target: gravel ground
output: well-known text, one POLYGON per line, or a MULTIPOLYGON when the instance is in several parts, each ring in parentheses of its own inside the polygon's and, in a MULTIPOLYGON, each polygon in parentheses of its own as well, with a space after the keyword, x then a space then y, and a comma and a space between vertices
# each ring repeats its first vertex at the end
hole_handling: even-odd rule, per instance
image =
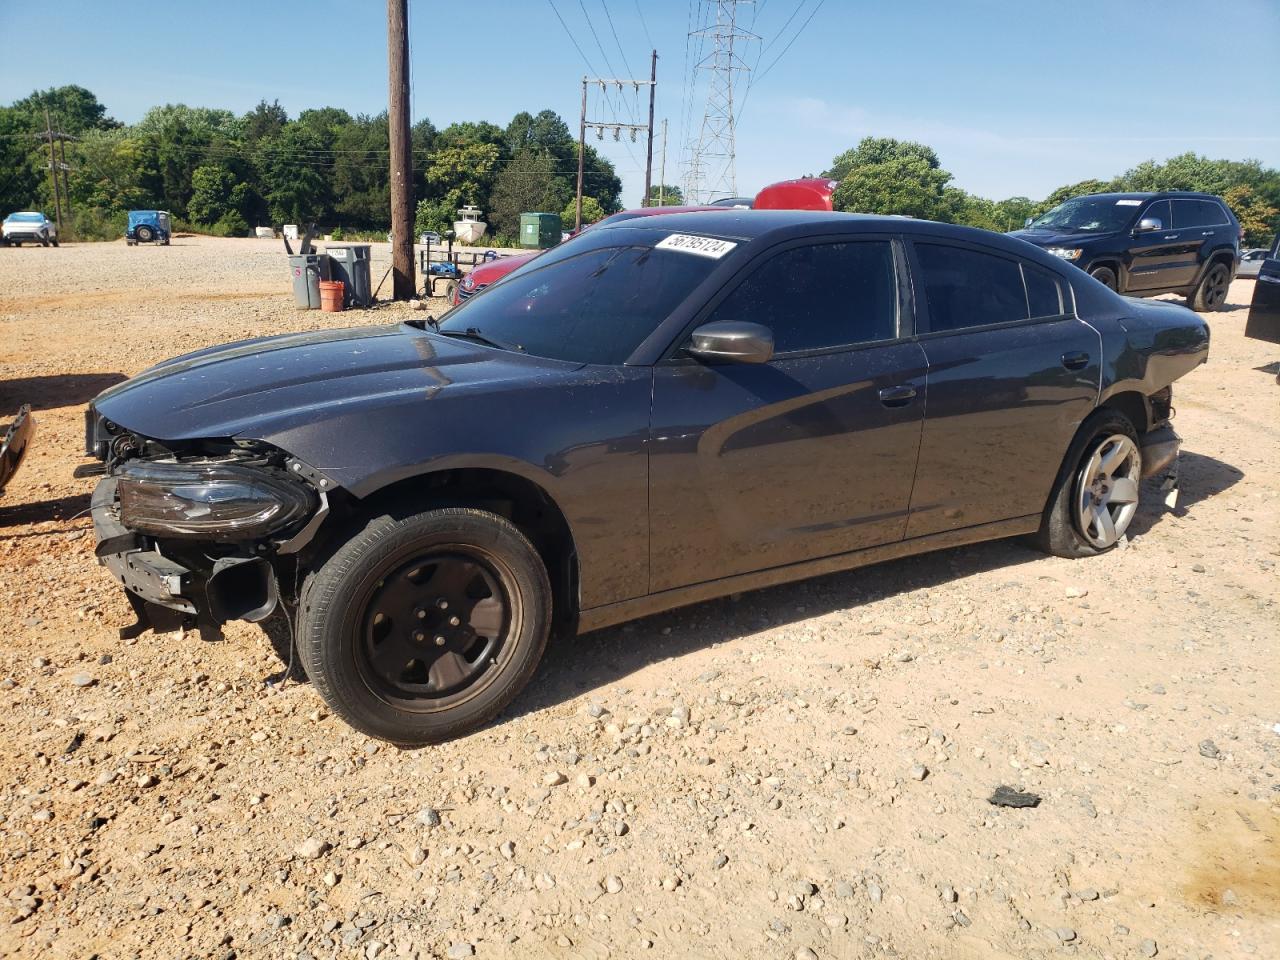
MULTIPOLYGON (((289 679, 261 629, 238 623, 218 645, 177 634, 119 642, 129 608, 92 555, 87 482, 69 476, 81 457, 83 404, 103 387, 162 358, 219 341, 322 326, 347 319, 293 310, 278 243, 180 238, 169 249, 115 244, 0 250, 0 418, 25 399, 35 405, 40 428, 29 462, 0 503, 0 738, 11 746, 0 754, 0 957, 734 957, 1280 957, 1280 609, 1280 437, 1276 348, 1241 337, 1252 281, 1234 283, 1227 310, 1214 316, 1211 361, 1174 388, 1185 446, 1181 505, 1170 511, 1150 485, 1127 547, 1085 562, 1047 558, 1011 541, 958 549, 705 604, 555 645, 531 687, 488 729, 442 747, 401 752, 355 733, 329 715, 308 684, 289 679), (998 784, 1035 792, 1035 808, 1003 809, 987 802, 998 784)), ((390 305, 352 319, 382 324, 408 314, 390 305)), ((375 245, 375 283, 389 256, 375 245)))

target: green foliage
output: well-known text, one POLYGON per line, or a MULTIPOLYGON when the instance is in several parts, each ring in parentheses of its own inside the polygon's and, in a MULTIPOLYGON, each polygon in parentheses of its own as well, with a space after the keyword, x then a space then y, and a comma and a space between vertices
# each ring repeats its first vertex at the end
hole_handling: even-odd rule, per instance
POLYGON ((334 241, 341 241, 345 239, 344 232, 342 228, 339 226, 332 229, 329 234, 334 241))
POLYGON ((1252 187, 1244 184, 1238 184, 1226 190, 1222 196, 1239 221, 1244 234, 1244 242, 1246 246, 1257 247, 1270 247, 1280 225, 1280 209, 1265 200, 1256 193, 1252 187))
MULTIPOLYGON (((602 206, 594 197, 584 196, 582 203, 582 222, 584 226, 589 224, 596 223, 607 215, 602 206)), ((576 196, 569 199, 561 213, 562 224, 565 230, 572 230, 576 225, 576 196)))
POLYGON ((80 208, 75 214, 73 223, 64 227, 63 238, 70 242, 103 241, 117 240, 124 237, 127 224, 127 215, 122 211, 115 211, 93 208, 80 208))
POLYGON ((556 212, 562 208, 568 188, 563 178, 557 177, 554 158, 548 153, 535 153, 533 148, 523 148, 497 175, 490 198, 489 221, 499 233, 519 233, 521 212, 556 212))
POLYGON ((668 184, 652 184, 645 206, 679 206, 685 204, 684 196, 680 187, 668 184))
POLYGON ((952 175, 940 167, 939 160, 932 149, 918 143, 882 138, 867 137, 855 148, 836 157, 831 168, 824 176, 841 180, 832 199, 836 209, 853 212, 902 215, 931 219, 948 219, 949 199, 945 192, 952 175))

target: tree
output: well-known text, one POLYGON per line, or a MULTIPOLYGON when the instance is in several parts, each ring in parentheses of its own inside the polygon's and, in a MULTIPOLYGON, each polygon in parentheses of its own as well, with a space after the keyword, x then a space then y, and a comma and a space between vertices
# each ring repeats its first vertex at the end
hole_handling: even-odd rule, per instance
POLYGON ((557 178, 554 159, 549 153, 537 153, 530 149, 522 149, 497 176, 489 202, 490 208, 489 221, 498 232, 509 235, 518 235, 521 213, 559 211, 565 203, 567 190, 562 178, 557 178))
POLYGON ((244 139, 251 144, 264 140, 272 140, 279 136, 289 121, 288 114, 275 99, 270 105, 263 98, 254 109, 245 114, 243 121, 244 139))
POLYGON ((1223 193, 1223 198, 1237 218, 1244 234, 1244 241, 1247 246, 1270 247, 1280 225, 1280 209, 1268 203, 1254 192, 1253 188, 1243 184, 1239 184, 1230 188, 1223 193))
POLYGON ((823 175, 840 181, 833 198, 835 209, 853 212, 904 215, 929 219, 948 219, 948 203, 955 203, 955 198, 945 198, 944 191, 952 176, 941 168, 936 154, 930 147, 914 142, 867 137, 858 146, 836 157, 831 169, 823 175))
MULTIPOLYGON (((582 222, 584 226, 598 221, 604 218, 606 214, 602 206, 594 197, 584 196, 582 202, 582 222)), ((561 213, 562 223, 565 230, 572 230, 576 222, 576 196, 569 200, 561 213)))
POLYGON ((48 110, 55 124, 64 131, 77 135, 92 129, 112 129, 120 127, 120 123, 106 116, 106 108, 91 91, 77 85, 68 85, 36 92, 12 104, 14 109, 31 117, 40 128, 44 127, 44 110, 48 110))
POLYGON ((685 204, 684 196, 680 187, 674 185, 660 184, 655 184, 651 186, 646 206, 657 206, 661 205, 672 206, 680 206, 685 204))
POLYGON ((199 166, 193 171, 192 178, 193 193, 188 204, 188 215, 194 221, 206 224, 214 224, 234 209, 232 195, 236 185, 236 178, 228 168, 220 163, 211 163, 199 166))

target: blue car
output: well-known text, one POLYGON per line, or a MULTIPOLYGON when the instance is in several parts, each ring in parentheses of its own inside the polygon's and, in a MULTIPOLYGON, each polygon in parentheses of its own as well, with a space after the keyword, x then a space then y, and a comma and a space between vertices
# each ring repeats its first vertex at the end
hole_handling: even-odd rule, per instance
POLYGON ((171 236, 170 214, 166 211, 150 210, 136 210, 128 212, 128 224, 126 234, 126 240, 129 245, 154 242, 164 245, 169 245, 171 236))

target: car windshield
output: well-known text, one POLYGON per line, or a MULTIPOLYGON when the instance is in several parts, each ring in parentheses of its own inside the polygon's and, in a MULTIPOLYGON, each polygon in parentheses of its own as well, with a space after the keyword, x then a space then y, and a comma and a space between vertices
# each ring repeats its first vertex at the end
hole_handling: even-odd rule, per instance
POLYGON ((10 215, 6 219, 12 222, 37 223, 45 221, 42 213, 24 213, 14 213, 10 215))
POLYGON ((1087 196, 1070 199, 1055 207, 1032 222, 1030 228, 1080 233, 1089 232, 1108 232, 1123 229, 1136 214, 1140 201, 1104 196, 1087 196))
POLYGON ((630 245, 599 248, 559 259, 540 268, 521 269, 448 313, 436 326, 441 334, 463 337, 543 357, 590 364, 621 364, 715 266, 715 260, 681 251, 630 245))

